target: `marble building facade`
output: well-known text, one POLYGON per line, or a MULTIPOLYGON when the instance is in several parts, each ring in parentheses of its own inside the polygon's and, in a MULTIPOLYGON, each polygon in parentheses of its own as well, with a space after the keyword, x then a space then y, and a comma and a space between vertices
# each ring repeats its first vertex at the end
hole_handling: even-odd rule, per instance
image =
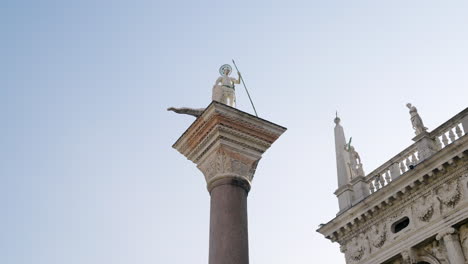
POLYGON ((339 243, 341 250, 348 264, 468 264, 468 108, 453 117, 430 132, 424 126, 415 107, 408 103, 412 124, 416 134, 413 139, 414 143, 365 176, 359 155, 352 145, 347 143, 339 117, 335 119, 335 137, 338 183, 338 188, 335 193, 338 199, 340 209, 336 217, 316 230, 333 242, 339 243))

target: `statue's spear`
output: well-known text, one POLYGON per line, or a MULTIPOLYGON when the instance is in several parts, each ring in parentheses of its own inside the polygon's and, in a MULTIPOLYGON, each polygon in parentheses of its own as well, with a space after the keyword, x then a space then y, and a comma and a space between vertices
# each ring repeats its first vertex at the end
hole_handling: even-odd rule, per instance
MULTIPOLYGON (((256 116, 258 117, 258 115, 252 100, 250 96, 249 92, 245 84, 245 82, 243 78, 242 79, 242 75, 239 74, 240 80, 241 80, 244 87, 247 93, 249 99, 254 110, 256 116)), ((232 58, 232 61, 237 71, 238 73, 239 71, 239 70, 234 60, 232 58)))

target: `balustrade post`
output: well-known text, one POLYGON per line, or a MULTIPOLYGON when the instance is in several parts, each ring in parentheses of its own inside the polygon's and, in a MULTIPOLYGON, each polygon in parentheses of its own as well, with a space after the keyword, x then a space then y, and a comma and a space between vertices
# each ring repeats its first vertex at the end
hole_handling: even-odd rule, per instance
POLYGON ((353 178, 350 183, 352 186, 354 195, 352 203, 352 205, 356 204, 365 198, 369 195, 369 192, 367 183, 364 176, 360 176, 353 178))
POLYGON ((462 131, 459 124, 458 126, 457 124, 455 131, 458 138, 459 138, 463 136, 462 131))
POLYGON ((387 170, 384 175, 384 177, 386 184, 389 184, 392 180, 391 176, 389 171, 387 170))
POLYGON ((448 138, 446 134, 448 132, 444 132, 442 135, 442 142, 444 145, 445 148, 448 144, 449 143, 448 138))
POLYGON ((468 135, 468 115, 467 115, 462 119, 461 123, 463 127, 463 129, 466 135, 467 133, 468 135))
POLYGON ((369 189, 371 194, 375 192, 376 191, 374 185, 373 181, 372 179, 369 183, 369 189))
POLYGON ((394 180, 398 178, 401 174, 400 171, 400 167, 398 162, 396 162, 392 164, 390 168, 390 172, 392 180, 394 180))
POLYGON ((401 172, 401 174, 405 173, 406 172, 406 168, 404 162, 404 160, 402 160, 399 164, 401 172))
POLYGON ((451 141, 452 144, 454 142, 456 137, 455 136, 454 131, 453 133, 453 128, 449 129, 449 137, 451 141))
POLYGON ((435 142, 437 149, 438 150, 442 149, 442 145, 441 140, 439 137, 440 136, 436 136, 434 140, 435 140, 435 142))

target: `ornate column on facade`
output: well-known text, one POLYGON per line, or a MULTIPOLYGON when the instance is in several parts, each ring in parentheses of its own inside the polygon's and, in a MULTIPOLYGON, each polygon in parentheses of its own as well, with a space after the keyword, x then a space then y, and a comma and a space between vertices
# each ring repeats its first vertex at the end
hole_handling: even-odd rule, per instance
POLYGON ((450 227, 439 233, 436 237, 437 240, 443 240, 445 247, 447 251, 447 256, 449 260, 450 264, 464 264, 465 260, 462 249, 458 234, 454 228, 450 227))
POLYGON ((246 113, 224 104, 213 101, 177 141, 173 147, 190 160, 195 163, 205 176, 208 190, 211 196, 210 221, 209 264, 249 264, 248 247, 247 204, 247 197, 257 165, 263 154, 280 135, 285 132, 286 128, 246 113))

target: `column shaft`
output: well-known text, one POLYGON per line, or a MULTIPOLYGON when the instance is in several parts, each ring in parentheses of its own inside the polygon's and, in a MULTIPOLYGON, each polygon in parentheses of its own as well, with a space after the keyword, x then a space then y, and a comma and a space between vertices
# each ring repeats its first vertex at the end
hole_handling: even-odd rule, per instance
POLYGON ((462 264, 466 263, 464 258, 463 253, 460 242, 458 238, 458 234, 448 234, 443 237, 444 242, 447 252, 448 257, 450 262, 450 264, 462 264))
POLYGON ((234 180, 234 184, 225 184, 214 187, 211 191, 210 226, 209 259, 209 264, 249 264, 248 245, 247 194, 249 193, 241 186, 237 185, 234 180))

